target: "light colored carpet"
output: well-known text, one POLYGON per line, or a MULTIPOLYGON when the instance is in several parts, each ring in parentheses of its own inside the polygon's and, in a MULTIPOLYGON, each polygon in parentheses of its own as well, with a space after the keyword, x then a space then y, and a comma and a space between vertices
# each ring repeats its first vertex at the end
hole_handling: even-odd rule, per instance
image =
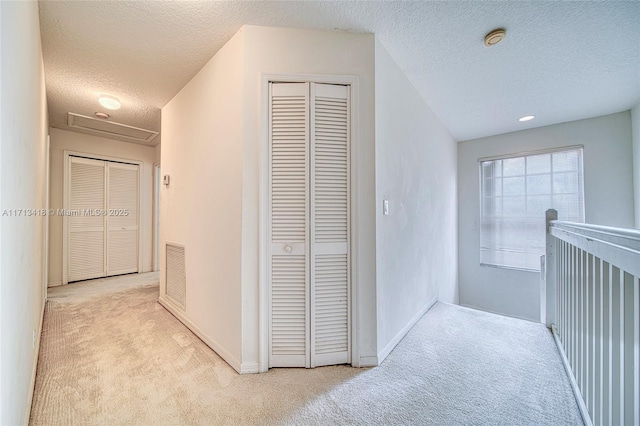
POLYGON ((327 424, 514 425, 580 425, 582 421, 552 337, 544 326, 445 304, 436 304, 417 324, 381 366, 369 370, 340 366, 312 369, 274 369, 265 374, 240 376, 212 351, 156 302, 158 295, 157 273, 90 281, 51 289, 47 303, 31 420, 33 425, 95 425, 327 424))

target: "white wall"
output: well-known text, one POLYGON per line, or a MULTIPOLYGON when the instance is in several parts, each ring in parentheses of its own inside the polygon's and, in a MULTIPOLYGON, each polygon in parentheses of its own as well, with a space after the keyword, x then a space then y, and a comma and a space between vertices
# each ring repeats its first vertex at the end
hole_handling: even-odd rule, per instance
POLYGON ((359 77, 359 108, 357 112, 358 154, 354 159, 357 163, 357 200, 359 212, 355 219, 359 229, 357 267, 359 308, 358 329, 359 361, 364 364, 376 364, 376 351, 375 248, 374 99, 374 35, 368 34, 244 26, 241 30, 246 39, 244 77, 244 129, 242 224, 242 236, 243 364, 252 365, 258 363, 259 348, 258 307, 258 277, 259 267, 258 256, 260 160, 262 154, 260 142, 265 142, 266 131, 262 132, 261 113, 266 102, 261 96, 262 73, 354 75, 359 77))
MULTIPOLYGON (((46 209, 46 158, 47 112, 37 2, 0 2, 1 27, 1 90, 0 195, 0 211, 12 209, 46 209)), ((45 293, 44 266, 45 216, 7 216, 3 214, 0 223, 0 321, 1 325, 0 372, 0 425, 27 424, 34 382, 45 293), (36 333, 36 344, 32 344, 32 334, 36 333)))
MULTIPOLYGON (((267 100, 262 98, 262 77, 264 73, 355 75, 359 77, 360 102, 358 131, 360 144, 358 160, 359 200, 363 212, 357 218, 360 231, 358 273, 361 284, 360 335, 361 356, 375 363, 376 356, 375 309, 374 122, 374 50, 373 36, 342 33, 244 26, 163 109, 162 126, 162 173, 171 175, 171 185, 161 191, 161 242, 170 241, 186 245, 187 269, 187 309, 182 319, 238 371, 253 372, 258 370, 260 350, 259 314, 259 228, 261 151, 266 139, 262 113, 267 100)), ((163 290, 164 276, 161 280, 161 298, 163 290)))
POLYGON ((634 196, 635 218, 635 227, 640 229, 640 103, 631 110, 632 129, 633 161, 633 174, 634 196))
POLYGON ((383 359, 406 333, 408 325, 412 325, 438 297, 442 302, 457 303, 457 167, 457 150, 456 143, 380 42, 376 40, 375 56, 376 204, 377 338, 379 362, 383 359), (389 201, 389 216, 383 215, 382 205, 385 199, 389 201))
POLYGON ((610 115, 462 142, 458 143, 458 162, 459 274, 460 304, 506 315, 539 321, 539 273, 480 266, 479 253, 479 158, 576 145, 584 145, 584 170, 585 214, 587 223, 622 227, 633 227, 634 222, 632 161, 631 118, 629 111, 610 115))
MULTIPOLYGON (((140 224, 140 238, 142 249, 143 272, 152 271, 152 236, 153 165, 155 156, 155 151, 153 147, 125 142, 69 131, 50 128, 50 206, 52 210, 63 209, 64 165, 64 150, 73 151, 91 155, 112 157, 143 162, 140 172, 142 188, 141 197, 140 224)), ((48 280, 49 286, 62 285, 63 255, 63 216, 51 216, 49 226, 49 260, 48 264, 49 272, 48 280)))
POLYGON ((163 175, 170 175, 170 185, 160 188, 160 263, 161 277, 160 296, 165 302, 165 242, 176 243, 185 245, 187 290, 186 295, 186 311, 181 319, 237 370, 241 370, 241 309, 242 175, 243 129, 242 125, 244 36, 242 31, 233 37, 162 110, 161 166, 163 175))

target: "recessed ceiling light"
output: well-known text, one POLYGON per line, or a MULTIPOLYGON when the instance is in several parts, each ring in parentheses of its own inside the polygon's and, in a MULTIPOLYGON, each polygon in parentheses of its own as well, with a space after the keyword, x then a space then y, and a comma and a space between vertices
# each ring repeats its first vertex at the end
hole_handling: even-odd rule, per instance
POLYGON ((104 107, 108 109, 112 109, 115 110, 120 108, 121 107, 121 103, 119 102, 118 98, 108 95, 100 95, 99 99, 98 99, 100 104, 104 107))
POLYGON ((106 119, 107 119, 111 116, 110 115, 103 112, 95 112, 95 116, 99 118, 106 119))
POLYGON ((495 45, 502 41, 505 37, 507 32, 503 29, 495 29, 487 34, 484 39, 484 42, 485 46, 490 47, 495 45))
POLYGON ((518 121, 523 122, 529 121, 534 119, 535 117, 535 115, 526 115, 528 116, 524 116, 518 119, 518 121))

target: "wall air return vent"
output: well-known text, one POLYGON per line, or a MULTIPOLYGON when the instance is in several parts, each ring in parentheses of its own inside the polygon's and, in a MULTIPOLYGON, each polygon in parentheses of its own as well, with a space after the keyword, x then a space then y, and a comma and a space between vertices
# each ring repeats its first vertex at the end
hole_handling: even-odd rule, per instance
POLYGON ((103 120, 68 112, 68 126, 72 128, 77 129, 83 132, 105 137, 136 143, 148 145, 154 145, 150 143, 158 134, 158 132, 139 128, 118 123, 103 120))
POLYGON ((168 296, 185 310, 186 288, 185 257, 185 250, 183 246, 167 243, 166 246, 166 286, 165 293, 168 296))

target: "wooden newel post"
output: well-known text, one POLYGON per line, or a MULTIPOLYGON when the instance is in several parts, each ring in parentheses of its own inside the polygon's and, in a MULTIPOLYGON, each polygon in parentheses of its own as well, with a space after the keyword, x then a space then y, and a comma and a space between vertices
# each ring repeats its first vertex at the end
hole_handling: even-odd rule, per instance
POLYGON ((553 209, 548 209, 545 214, 546 244, 546 253, 542 262, 541 277, 541 320, 550 328, 556 321, 556 253, 555 239, 551 234, 551 222, 557 220, 558 215, 557 211, 553 209))

